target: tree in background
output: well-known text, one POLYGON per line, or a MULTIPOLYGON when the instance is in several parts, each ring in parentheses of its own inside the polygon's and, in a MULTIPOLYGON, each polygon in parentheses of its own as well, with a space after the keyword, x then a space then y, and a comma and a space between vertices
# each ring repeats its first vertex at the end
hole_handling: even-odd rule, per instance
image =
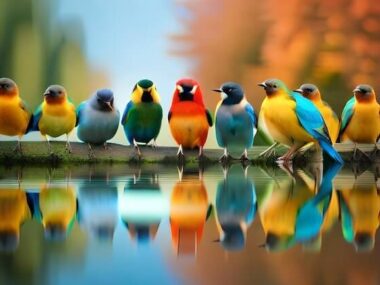
POLYGON ((56 1, 42 0, 1 0, 0 8, 0 77, 9 77, 15 80, 20 89, 21 95, 28 103, 30 107, 35 108, 42 100, 42 95, 47 86, 53 84, 60 84, 66 87, 70 97, 77 103, 87 98, 96 85, 100 82, 106 85, 109 81, 104 73, 91 69, 84 53, 83 44, 84 39, 81 22, 75 19, 68 23, 58 23, 55 18, 57 18, 56 1))
MULTIPOLYGON (((193 58, 195 63, 193 73, 203 84, 205 90, 218 86, 224 81, 233 80, 242 83, 251 102, 259 109, 264 94, 256 85, 267 78, 276 77, 283 79, 289 87, 294 88, 305 82, 310 82, 318 85, 325 98, 339 114, 346 100, 352 95, 353 88, 360 83, 369 83, 380 93, 380 2, 373 0, 294 0, 286 1, 270 0, 266 1, 254 0, 237 0, 233 1, 223 0, 184 0, 178 2, 179 19, 184 26, 185 32, 180 35, 173 35, 174 42, 182 44, 174 52, 180 55, 193 58)), ((204 97, 209 106, 214 106, 219 99, 210 93, 204 97)))

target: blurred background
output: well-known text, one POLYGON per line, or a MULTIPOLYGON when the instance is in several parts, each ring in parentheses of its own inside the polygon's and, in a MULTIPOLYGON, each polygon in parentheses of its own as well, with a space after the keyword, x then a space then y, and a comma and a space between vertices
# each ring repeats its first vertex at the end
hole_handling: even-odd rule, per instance
MULTIPOLYGON (((114 90, 118 108, 123 112, 134 84, 142 78, 149 78, 155 82, 160 93, 165 114, 161 133, 158 140, 158 144, 175 145, 168 131, 166 116, 176 81, 181 77, 190 76, 198 80, 201 84, 207 106, 213 111, 220 97, 209 90, 226 81, 232 80, 242 84, 249 100, 258 111, 265 94, 256 84, 270 77, 282 78, 291 89, 307 81, 318 85, 324 97, 339 115, 355 84, 366 83, 373 85, 376 91, 380 89, 380 2, 375 0, 291 0, 284 2, 273 0, 264 1, 254 0, 196 0, 116 1, 92 0, 81 1, 71 0, 0 0, 0 77, 10 77, 16 81, 23 97, 34 110, 41 101, 43 92, 49 84, 63 84, 76 105, 87 98, 98 88, 108 87, 114 90)), ((121 127, 113 142, 126 143, 121 127)), ((210 130, 207 147, 215 146, 214 131, 210 130)), ((39 139, 38 134, 30 134, 25 139, 39 139)))

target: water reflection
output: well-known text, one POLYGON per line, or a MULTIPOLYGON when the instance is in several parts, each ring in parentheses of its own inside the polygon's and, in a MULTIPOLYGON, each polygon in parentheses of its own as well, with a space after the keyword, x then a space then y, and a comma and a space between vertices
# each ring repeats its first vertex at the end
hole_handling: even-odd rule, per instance
POLYGON ((197 247, 201 240, 204 226, 205 225, 208 211, 208 197, 205 185, 202 179, 202 172, 195 174, 192 172, 183 172, 183 169, 179 169, 179 181, 174 185, 170 200, 170 223, 172 242, 176 255, 186 255, 195 256, 197 252, 197 247))
POLYGON ((372 174, 368 173, 364 173, 356 179, 352 185, 348 185, 340 190, 338 191, 340 206, 342 233, 347 242, 352 243, 357 251, 372 251, 375 245, 375 235, 379 225, 380 203, 379 190, 375 180, 371 179, 372 174))
POLYGON ((143 171, 140 169, 135 172, 133 176, 127 180, 121 199, 120 208, 121 217, 130 235, 134 239, 136 239, 139 244, 148 242, 155 238, 161 221, 164 218, 168 217, 169 208, 167 200, 165 200, 160 187, 157 173, 153 171, 143 171))
POLYGON ((0 251, 11 252, 17 249, 19 243, 20 237, 20 228, 22 223, 27 219, 31 217, 26 197, 26 193, 20 189, 14 189, 0 188, 0 251))
POLYGON ((33 218, 40 222, 44 229, 44 235, 47 240, 58 241, 64 241, 70 232, 76 219, 76 210, 77 206, 76 197, 76 193, 73 186, 65 186, 43 185, 41 188, 39 193, 29 193, 30 200, 32 200, 31 205, 33 216, 33 218))
POLYGON ((251 180, 246 173, 246 169, 239 165, 233 165, 225 170, 225 178, 219 182, 216 195, 216 219, 220 235, 220 241, 225 250, 242 250, 245 246, 247 235, 247 230, 253 221, 256 213, 257 203, 255 188, 251 180))
POLYGON ((99 241, 112 242, 114 233, 118 220, 118 195, 116 182, 112 181, 111 182, 101 177, 93 177, 90 179, 78 183, 78 212, 77 214, 79 223, 82 228, 99 241))

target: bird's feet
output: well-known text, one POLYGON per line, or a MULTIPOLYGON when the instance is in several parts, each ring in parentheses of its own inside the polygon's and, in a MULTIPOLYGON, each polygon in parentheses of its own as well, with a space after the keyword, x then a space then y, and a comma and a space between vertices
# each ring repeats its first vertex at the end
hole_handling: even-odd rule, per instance
POLYGON ((106 141, 103 145, 104 150, 107 151, 112 149, 106 141))
POLYGON ((258 158, 263 159, 268 159, 268 158, 276 155, 276 147, 280 144, 276 142, 276 143, 273 144, 268 148, 262 152, 258 155, 258 158))
POLYGON ((232 159, 232 158, 228 153, 227 148, 224 148, 224 152, 222 156, 219 158, 219 162, 222 163, 223 166, 227 165, 232 159))
POLYGON ((153 148, 151 149, 156 149, 157 148, 157 144, 155 140, 156 139, 153 139, 151 144, 149 145, 153 148))
POLYGON ((178 163, 182 165, 184 163, 184 159, 185 157, 183 151, 182 145, 179 145, 178 152, 177 150, 177 155, 178 163))
POLYGON ((20 154, 22 155, 23 153, 21 145, 21 143, 22 142, 18 141, 16 146, 14 147, 13 152, 16 153, 20 154))
POLYGON ((359 161, 361 158, 362 157, 366 158, 367 160, 372 161, 371 157, 367 154, 358 148, 356 143, 355 143, 353 152, 352 161, 355 162, 359 161))
POLYGON ((67 141, 65 146, 65 150, 70 154, 72 153, 72 149, 71 145, 69 141, 67 141))
POLYGON ((375 142, 374 148, 372 152, 370 154, 371 161, 376 161, 377 159, 377 154, 379 150, 376 143, 375 142))
POLYGON ((95 154, 91 145, 92 144, 88 144, 88 156, 90 160, 94 159, 95 158, 95 154))
POLYGON ((142 155, 139 147, 135 139, 134 138, 133 143, 135 151, 136 154, 139 160, 140 160, 142 155))

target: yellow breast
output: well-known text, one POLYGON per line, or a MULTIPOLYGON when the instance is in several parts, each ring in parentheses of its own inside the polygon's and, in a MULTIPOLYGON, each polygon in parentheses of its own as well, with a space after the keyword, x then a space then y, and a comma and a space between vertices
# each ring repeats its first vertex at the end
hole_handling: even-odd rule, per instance
POLYGON ((356 103, 354 113, 342 137, 342 141, 349 140, 359 143, 375 143, 377 139, 380 134, 380 125, 379 106, 376 101, 368 103, 356 103))
POLYGON ((42 114, 41 118, 39 122, 39 128, 42 135, 48 135, 53 137, 57 137, 61 135, 70 133, 74 129, 76 122, 76 117, 75 108, 73 104, 66 102, 65 104, 53 105, 43 103, 42 110, 42 114))
POLYGON ((322 102, 324 101, 321 101, 317 103, 314 103, 322 115, 327 127, 332 143, 335 143, 338 137, 339 133, 340 124, 339 120, 331 108, 327 105, 322 102))
POLYGON ((21 102, 19 97, 15 97, 13 98, 0 98, 0 134, 11 136, 20 136, 24 134, 27 128, 30 118, 31 114, 29 113, 21 107, 21 102))
POLYGON ((289 146, 296 142, 304 143, 313 141, 312 137, 301 127, 298 121, 295 111, 296 104, 294 100, 284 95, 277 95, 272 97, 266 97, 263 102, 261 110, 263 113, 263 117, 270 134, 276 141, 289 146))

